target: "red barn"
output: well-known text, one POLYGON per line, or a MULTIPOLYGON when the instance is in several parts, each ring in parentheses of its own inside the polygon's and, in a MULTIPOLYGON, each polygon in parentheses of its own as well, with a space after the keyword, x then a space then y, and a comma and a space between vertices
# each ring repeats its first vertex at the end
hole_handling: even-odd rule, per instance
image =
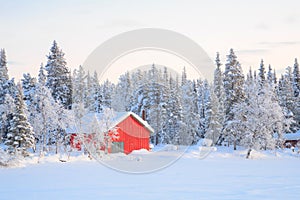
MULTIPOLYGON (((108 153, 122 152, 126 154, 130 153, 134 150, 145 149, 149 150, 150 138, 154 131, 149 124, 137 115, 131 112, 116 112, 114 117, 111 120, 111 124, 109 130, 106 130, 110 138, 108 146, 108 153), (116 130, 114 132, 117 137, 113 137, 112 130, 116 130)), ((82 145, 81 146, 81 142, 77 137, 78 133, 84 134, 84 138, 91 139, 95 133, 95 132, 91 126, 93 120, 100 121, 103 119, 103 114, 99 113, 89 113, 83 117, 80 124, 73 128, 67 129, 67 133, 71 134, 70 141, 72 147, 80 150, 82 145), (77 130, 82 130, 80 131, 75 131, 77 130)), ((104 148, 100 150, 104 150, 105 146, 104 148)))

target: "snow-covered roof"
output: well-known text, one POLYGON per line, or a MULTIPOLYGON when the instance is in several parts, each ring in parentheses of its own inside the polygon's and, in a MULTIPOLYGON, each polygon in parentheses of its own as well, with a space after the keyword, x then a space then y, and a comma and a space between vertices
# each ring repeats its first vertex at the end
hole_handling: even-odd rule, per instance
POLYGON ((300 140, 300 130, 295 133, 290 133, 284 134, 285 141, 286 140, 300 140))
MULTIPOLYGON (((88 134, 93 132, 92 128, 91 127, 93 123, 93 122, 100 121, 105 117, 103 113, 88 113, 82 117, 80 121, 66 129, 67 134, 68 133, 86 133, 88 134)), ((134 118, 143 125, 146 129, 150 131, 150 133, 154 133, 154 131, 152 127, 145 121, 140 117, 134 113, 132 112, 114 112, 114 114, 115 114, 111 120, 108 130, 113 128, 117 126, 117 125, 128 117, 131 116, 134 118)))

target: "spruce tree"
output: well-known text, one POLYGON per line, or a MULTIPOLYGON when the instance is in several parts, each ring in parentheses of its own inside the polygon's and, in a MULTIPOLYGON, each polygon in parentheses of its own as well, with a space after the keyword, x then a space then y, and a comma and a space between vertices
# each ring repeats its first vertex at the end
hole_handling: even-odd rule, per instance
POLYGON ((85 91, 83 92, 84 98, 83 96, 84 100, 84 103, 85 107, 91 111, 93 110, 93 93, 92 82, 92 78, 89 72, 87 72, 85 88, 85 91))
POLYGON ((75 69, 73 72, 72 82, 73 86, 73 92, 72 99, 73 97, 72 103, 75 104, 84 104, 85 102, 85 96, 88 91, 88 89, 86 86, 86 79, 87 77, 84 70, 82 66, 79 66, 79 69, 75 69))
POLYGON ((294 99, 294 109, 293 109, 295 124, 294 122, 294 127, 295 131, 300 129, 300 76, 299 65, 296 57, 293 69, 293 81, 294 99))
POLYGON ((6 112, 5 111, 6 104, 5 99, 7 94, 10 94, 11 90, 8 88, 12 86, 11 80, 10 82, 9 78, 8 73, 6 56, 5 51, 4 49, 0 49, 0 109, 0 141, 2 141, 1 137, 2 138, 5 137, 7 128, 6 112))
POLYGON ((169 77, 169 94, 167 102, 168 107, 167 112, 168 119, 167 122, 167 127, 168 135, 167 133, 168 138, 166 137, 165 139, 166 143, 179 144, 180 140, 180 128, 183 124, 182 119, 183 121, 182 105, 180 91, 179 83, 178 82, 178 77, 175 81, 173 77, 169 77))
POLYGON ((5 80, 7 81, 9 79, 8 74, 7 63, 5 50, 4 49, 0 49, 0 79, 1 81, 5 80))
POLYGON ((106 108, 111 108, 112 102, 112 95, 114 91, 115 87, 115 85, 111 82, 108 80, 107 80, 102 84, 100 85, 100 89, 102 96, 102 101, 101 110, 104 110, 106 108))
POLYGON ((28 108, 32 104, 32 100, 35 93, 36 85, 37 81, 36 78, 32 77, 31 76, 29 73, 25 73, 24 75, 23 73, 22 85, 24 96, 24 100, 28 108))
MULTIPOLYGON (((94 72, 91 83, 91 87, 93 88, 92 92, 93 104, 93 108, 92 106, 93 111, 99 113, 103 111, 102 108, 102 98, 101 89, 100 87, 98 75, 96 71, 94 71, 94 72)), ((126 111, 130 111, 130 100, 127 100, 128 103, 126 111)), ((129 93, 130 95, 132 94, 130 93, 129 93)))
POLYGON ((130 111, 130 106, 132 98, 132 94, 133 86, 131 81, 130 74, 129 72, 124 73, 126 74, 120 76, 118 84, 117 84, 113 95, 113 99, 112 106, 115 111, 123 112, 126 111, 130 111))
POLYGON ((40 67, 38 75, 38 83, 43 86, 45 86, 47 77, 46 76, 44 72, 44 68, 42 63, 40 66, 40 67))
POLYGON ((224 114, 222 109, 220 109, 221 105, 220 104, 219 98, 216 95, 213 89, 211 89, 210 96, 210 100, 211 106, 209 112, 209 116, 210 116, 208 120, 208 129, 205 134, 205 138, 209 139, 212 141, 212 145, 216 144, 222 132, 224 119, 224 114))
POLYGON ((227 141, 229 145, 232 141, 234 145, 234 149, 236 149, 236 145, 237 145, 240 138, 240 135, 228 128, 225 127, 229 125, 230 125, 231 121, 234 117, 233 107, 237 104, 244 101, 245 100, 244 85, 244 75, 243 75, 241 66, 237 59, 237 57, 234 52, 233 49, 230 49, 230 53, 227 57, 227 62, 225 66, 224 79, 225 101, 225 107, 226 119, 225 123, 224 136, 227 138, 222 138, 227 140, 227 141))
POLYGON ((21 153, 24 157, 28 155, 28 149, 34 147, 35 142, 34 133, 31 126, 26 117, 25 112, 26 107, 23 100, 22 88, 20 83, 18 83, 17 88, 15 99, 15 109, 13 113, 12 114, 12 118, 10 122, 10 127, 7 134, 5 143, 8 147, 8 151, 13 154, 17 153, 21 153))
POLYGON ((296 57, 295 60, 295 61, 293 69, 293 86, 295 97, 299 96, 300 92, 300 76, 299 65, 296 57))
POLYGON ((220 61, 219 54, 220 53, 217 53, 216 60, 216 64, 217 68, 215 69, 214 76, 214 92, 217 97, 221 99, 224 99, 225 96, 224 91, 223 80, 224 78, 223 73, 221 69, 221 65, 222 65, 220 61))
POLYGON ((273 70, 271 66, 272 65, 269 65, 268 69, 267 78, 268 81, 270 85, 271 84, 275 85, 276 83, 276 78, 275 69, 273 70))
MULTIPOLYGON (((198 111, 197 104, 194 102, 197 102, 197 91, 194 90, 193 86, 193 82, 189 80, 186 80, 181 87, 182 105, 182 113, 183 117, 180 138, 180 144, 185 145, 190 145, 197 142, 199 138, 197 138, 199 130, 199 125, 200 117, 197 111, 198 111)), ((185 73, 183 71, 183 77, 185 76, 186 77, 185 73)))
POLYGON ((232 119, 233 115, 234 114, 229 111, 231 111, 234 104, 242 101, 245 99, 244 88, 244 76, 241 67, 240 63, 237 61, 237 57, 234 52, 233 49, 230 49, 230 53, 227 57, 227 62, 225 66, 226 66, 224 74, 224 80, 225 98, 226 114, 227 120, 228 120, 232 119))
POLYGON ((213 139, 212 139, 214 144, 217 143, 220 138, 225 119, 225 92, 223 82, 224 77, 221 68, 220 68, 222 64, 221 64, 219 56, 219 53, 217 53, 216 60, 215 59, 217 68, 215 70, 214 74, 213 91, 209 92, 211 93, 210 99, 211 103, 211 114, 212 120, 209 124, 209 132, 214 131, 213 139), (219 130, 219 125, 220 123, 222 127, 219 130))
POLYGON ((53 98, 64 106, 64 108, 70 109, 71 108, 72 100, 72 82, 70 72, 66 65, 67 64, 64 57, 65 54, 62 51, 58 46, 56 42, 57 41, 54 41, 49 54, 47 57, 48 59, 47 64, 45 68, 47 72, 47 78, 46 85, 51 91, 53 98))
POLYGON ((7 63, 5 51, 4 49, 0 49, 0 104, 3 104, 4 102, 5 94, 9 93, 8 92, 8 86, 9 78, 8 74, 7 63))
MULTIPOLYGON (((298 107, 296 104, 296 97, 294 96, 293 81, 293 76, 291 67, 287 67, 286 70, 285 74, 282 75, 279 81, 278 86, 278 95, 279 103, 283 110, 286 118, 290 118, 294 120, 295 118, 295 114, 298 113, 298 107)), ((296 120, 291 126, 292 131, 296 131, 296 130, 298 126, 296 120)))
POLYGON ((260 65, 258 77, 259 77, 259 81, 261 86, 263 85, 266 79, 265 75, 266 73, 264 65, 264 62, 262 58, 260 65))

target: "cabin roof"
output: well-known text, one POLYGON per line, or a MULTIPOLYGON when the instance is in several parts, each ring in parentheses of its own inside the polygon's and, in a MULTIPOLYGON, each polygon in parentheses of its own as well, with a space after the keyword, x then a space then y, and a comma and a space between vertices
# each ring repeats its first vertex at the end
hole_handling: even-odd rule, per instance
MULTIPOLYGON (((66 130, 67 133, 84 133, 89 134, 94 132, 98 128, 92 126, 96 126, 97 122, 104 120, 104 116, 105 117, 103 113, 88 113, 81 118, 81 120, 79 120, 68 128, 66 130)), ((111 120, 112 121, 109 126, 108 130, 104 130, 107 131, 111 129, 112 129, 117 126, 117 125, 128 117, 131 116, 135 119, 148 130, 149 130, 151 134, 155 132, 154 131, 152 127, 145 121, 140 117, 134 113, 132 112, 116 112, 113 114, 115 114, 111 120)))
POLYGON ((287 140, 300 140, 300 130, 295 133, 290 133, 284 134, 284 139, 287 140))

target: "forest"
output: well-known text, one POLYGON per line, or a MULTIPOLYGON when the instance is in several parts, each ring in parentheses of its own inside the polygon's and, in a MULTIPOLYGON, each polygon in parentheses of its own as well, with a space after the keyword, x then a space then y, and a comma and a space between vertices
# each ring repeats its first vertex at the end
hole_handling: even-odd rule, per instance
POLYGON ((160 68, 153 64, 145 71, 127 72, 120 76, 118 83, 114 84, 108 80, 100 83, 96 72, 87 72, 82 65, 73 71, 68 68, 64 53, 54 40, 47 58, 46 65, 41 64, 37 78, 26 72, 20 81, 16 81, 8 75, 8 67, 5 49, 0 50, 0 145, 1 151, 13 155, 29 156, 31 152, 36 152, 41 156, 47 153, 58 153, 70 145, 66 131, 71 122, 76 122, 86 114, 92 112, 103 113, 107 108, 116 112, 131 111, 140 116, 145 112, 147 122, 155 129, 155 134, 151 139, 151 143, 155 145, 162 144, 187 145, 195 144, 202 138, 210 139, 212 145, 223 145, 235 149, 239 146, 259 150, 282 148, 284 140, 283 133, 295 132, 300 129, 300 75, 298 62, 296 58, 292 66, 287 67, 284 74, 278 75, 271 65, 266 65, 262 59, 256 69, 250 69, 245 75, 234 51, 231 48, 223 65, 218 53, 216 53, 214 79, 212 83, 204 79, 190 80, 184 67, 181 74, 175 76, 170 73, 167 67, 160 68))

